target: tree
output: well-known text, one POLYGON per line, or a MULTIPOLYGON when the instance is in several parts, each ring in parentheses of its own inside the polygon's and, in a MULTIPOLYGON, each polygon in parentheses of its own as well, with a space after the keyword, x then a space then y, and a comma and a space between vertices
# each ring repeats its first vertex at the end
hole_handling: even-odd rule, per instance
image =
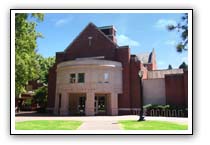
POLYGON ((41 108, 45 108, 46 107, 47 99, 48 94, 46 93, 48 92, 47 89, 48 89, 47 86, 43 86, 39 88, 35 91, 35 94, 33 100, 34 98, 35 103, 39 104, 41 108))
POLYGON ((184 62, 178 67, 181 69, 187 70, 188 69, 188 65, 184 62))
POLYGON ((168 69, 171 70, 172 69, 172 65, 169 64, 168 69))
POLYGON ((51 57, 45 58, 41 55, 38 54, 36 57, 37 62, 38 60, 39 66, 39 71, 38 78, 40 82, 47 84, 48 82, 48 78, 49 68, 53 66, 52 65, 55 63, 55 57, 51 57))
POLYGON ((25 91, 25 86, 29 80, 32 80, 38 78, 38 71, 39 65, 37 61, 36 60, 36 49, 37 45, 36 41, 38 37, 42 37, 41 33, 36 32, 36 28, 37 22, 43 21, 44 17, 44 14, 35 14, 37 13, 30 14, 22 13, 19 13, 15 14, 15 95, 18 96, 23 92, 25 91), (28 21, 29 17, 31 17, 35 19, 35 20, 28 21))
POLYGON ((172 24, 167 26, 167 29, 170 31, 176 30, 181 33, 181 40, 176 47, 177 52, 182 52, 184 49, 185 51, 188 50, 188 15, 187 13, 183 15, 181 19, 183 20, 176 25, 172 25, 172 24))

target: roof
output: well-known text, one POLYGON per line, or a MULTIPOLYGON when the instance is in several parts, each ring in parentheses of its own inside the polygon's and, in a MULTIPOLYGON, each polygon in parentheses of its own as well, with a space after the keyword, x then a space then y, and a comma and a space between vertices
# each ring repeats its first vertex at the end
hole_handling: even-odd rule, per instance
MULTIPOLYGON (((91 26, 93 26, 93 28, 94 28, 101 34, 109 41, 115 46, 118 47, 120 47, 110 39, 109 38, 109 37, 102 32, 99 28, 100 27, 98 27, 94 24, 91 22, 78 34, 80 35, 76 35, 78 36, 68 45, 64 51, 65 53, 72 45, 80 36, 81 34, 82 36, 83 31, 86 31, 84 30, 91 26)), ((109 26, 104 26, 107 27, 111 27, 109 26)))
POLYGON ((144 64, 151 63, 151 53, 142 53, 137 55, 138 59, 144 63, 144 64))

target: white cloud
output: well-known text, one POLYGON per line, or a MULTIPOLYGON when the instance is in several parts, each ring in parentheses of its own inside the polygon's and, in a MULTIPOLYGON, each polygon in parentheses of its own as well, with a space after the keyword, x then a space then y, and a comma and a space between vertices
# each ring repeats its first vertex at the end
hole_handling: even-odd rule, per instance
POLYGON ((167 45, 174 46, 176 45, 176 41, 174 40, 167 40, 169 41, 165 41, 166 46, 167 45))
POLYGON ((126 36, 122 34, 118 35, 117 36, 117 43, 122 46, 124 45, 135 46, 140 46, 140 43, 134 40, 133 40, 127 36, 126 36))
POLYGON ((56 21, 55 26, 57 26, 58 27, 68 23, 73 20, 73 17, 69 17, 67 18, 63 18, 56 21))
POLYGON ((178 23, 174 20, 170 19, 160 19, 155 23, 155 27, 159 29, 164 29, 168 26, 166 25, 173 24, 171 25, 175 25, 178 23))

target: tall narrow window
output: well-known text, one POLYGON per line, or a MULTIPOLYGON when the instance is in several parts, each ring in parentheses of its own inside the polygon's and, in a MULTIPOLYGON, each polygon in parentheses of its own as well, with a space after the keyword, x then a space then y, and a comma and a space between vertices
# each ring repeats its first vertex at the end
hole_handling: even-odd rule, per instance
POLYGON ((83 73, 79 73, 78 76, 78 83, 84 83, 85 81, 85 74, 83 73))
POLYGON ((109 83, 109 73, 104 73, 104 83, 109 83))
POLYGON ((59 94, 59 110, 61 107, 61 94, 59 94))
POLYGON ((91 46, 92 38, 94 37, 90 36, 88 38, 89 42, 89 46, 91 46))
POLYGON ((76 74, 72 73, 74 74, 70 74, 70 83, 76 83, 76 74))

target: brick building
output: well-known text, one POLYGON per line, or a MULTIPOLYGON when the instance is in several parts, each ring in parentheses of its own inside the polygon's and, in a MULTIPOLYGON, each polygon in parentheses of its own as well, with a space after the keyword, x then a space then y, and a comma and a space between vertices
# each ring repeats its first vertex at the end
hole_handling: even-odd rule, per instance
POLYGON ((183 71, 178 73, 160 71, 159 75, 155 75, 155 70, 157 74, 157 70, 155 52, 154 48, 151 53, 135 55, 131 55, 129 46, 118 46, 116 36, 116 30, 114 26, 96 27, 93 23, 89 23, 84 29, 63 52, 56 52, 56 62, 53 67, 49 70, 48 95, 48 109, 59 115, 110 115, 131 114, 135 111, 139 111, 139 107, 142 102, 140 102, 140 95, 142 90, 140 88, 140 79, 138 74, 141 69, 144 72, 143 77, 143 87, 147 94, 144 93, 144 99, 148 101, 154 101, 155 103, 166 104, 171 103, 169 104, 186 105, 187 103, 187 79, 183 71), (173 89, 174 85, 180 85, 178 93, 173 89), (160 82, 156 81, 156 85, 152 82, 153 86, 149 87, 153 80, 161 80, 160 82), (148 91, 147 88, 149 88, 153 91, 148 91), (158 98, 154 97, 161 96, 158 98))

